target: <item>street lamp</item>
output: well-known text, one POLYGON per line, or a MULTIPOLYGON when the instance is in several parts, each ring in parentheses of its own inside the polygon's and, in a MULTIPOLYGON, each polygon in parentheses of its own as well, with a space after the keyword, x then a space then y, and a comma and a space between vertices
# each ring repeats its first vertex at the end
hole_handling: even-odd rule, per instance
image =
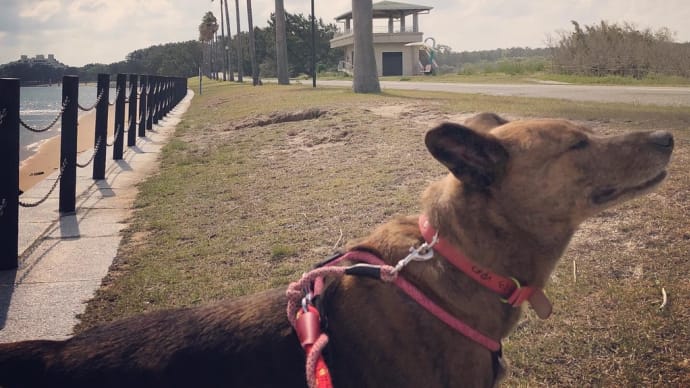
POLYGON ((315 19, 314 0, 311 0, 311 46, 311 50, 312 80, 312 84, 313 88, 316 88, 316 58, 315 35, 315 19))

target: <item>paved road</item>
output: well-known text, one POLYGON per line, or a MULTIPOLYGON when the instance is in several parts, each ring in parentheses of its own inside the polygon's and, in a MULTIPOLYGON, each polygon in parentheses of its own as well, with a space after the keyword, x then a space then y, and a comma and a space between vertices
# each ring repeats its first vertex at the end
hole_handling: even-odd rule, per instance
MULTIPOLYGON (((479 84, 457 83, 412 82, 396 81, 381 81, 381 89, 395 89, 435 91, 482 94, 501 96, 537 97, 584 101, 614 102, 658 105, 669 106, 690 106, 690 87, 653 87, 631 86, 601 86, 558 84, 479 84)), ((329 80, 317 80, 317 85, 351 87, 351 81, 329 80)))

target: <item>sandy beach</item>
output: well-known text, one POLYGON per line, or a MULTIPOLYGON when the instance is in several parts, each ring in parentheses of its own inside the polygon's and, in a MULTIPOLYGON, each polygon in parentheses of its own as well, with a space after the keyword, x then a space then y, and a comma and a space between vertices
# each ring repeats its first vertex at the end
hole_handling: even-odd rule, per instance
MULTIPOLYGON (((60 150, 60 135, 51 138, 42 143, 34 154, 21 162, 19 170, 19 187, 21 191, 26 191, 59 168, 60 150)), ((94 145, 96 111, 94 110, 81 116, 78 121, 77 150, 78 153, 87 152, 92 152, 94 145)), ((108 142, 111 143, 112 139, 114 123, 114 106, 109 106, 108 129, 108 142)), ((125 122, 128 115, 128 107, 125 105, 125 122)), ((108 148, 107 153, 109 159, 112 154, 112 149, 108 148)))

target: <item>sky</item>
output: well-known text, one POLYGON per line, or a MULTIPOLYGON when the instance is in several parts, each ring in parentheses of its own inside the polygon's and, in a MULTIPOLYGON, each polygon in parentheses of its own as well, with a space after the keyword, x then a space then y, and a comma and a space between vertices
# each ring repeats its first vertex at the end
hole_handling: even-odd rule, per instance
MULTIPOLYGON (((21 55, 54 54, 59 61, 71 66, 82 66, 88 63, 110 63, 124 60, 127 54, 135 50, 157 44, 198 39, 198 27, 204 13, 210 10, 219 18, 219 1, 193 0, 0 0, 0 64, 17 60, 21 55)), ((641 29, 666 27, 674 33, 677 42, 690 42, 690 2, 684 0, 412 0, 404 2, 434 7, 430 13, 419 17, 420 28, 425 38, 433 37, 437 44, 449 45, 455 52, 514 47, 546 47, 548 36, 557 38, 559 32, 572 31, 571 19, 583 25, 591 25, 603 20, 610 22, 629 22, 641 29)), ((334 17, 351 10, 351 0, 315 0, 315 15, 328 23, 335 23, 334 17)), ((273 0, 252 0, 254 26, 265 27, 275 4, 273 0)), ((283 0, 287 12, 309 15, 311 2, 306 0, 283 0)), ((247 31, 246 1, 240 0, 241 29, 247 31)), ((230 0, 231 28, 235 31, 235 2, 230 0)), ((387 25, 384 20, 374 25, 387 25)), ((411 17, 407 18, 407 25, 411 26, 411 17)))

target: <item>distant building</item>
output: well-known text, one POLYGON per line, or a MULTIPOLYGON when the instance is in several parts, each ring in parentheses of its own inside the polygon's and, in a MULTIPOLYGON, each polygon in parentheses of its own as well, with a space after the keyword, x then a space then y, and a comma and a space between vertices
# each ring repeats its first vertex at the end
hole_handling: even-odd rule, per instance
POLYGON ((58 67, 63 67, 65 65, 56 60, 54 54, 48 54, 46 59, 46 56, 42 54, 39 54, 34 57, 30 59, 28 55, 21 55, 19 61, 16 61, 20 63, 33 64, 47 64, 52 65, 58 67))
MULTIPOLYGON (((384 76, 395 75, 406 76, 424 73, 424 67, 420 60, 420 47, 423 43, 423 33, 419 31, 418 20, 418 14, 428 14, 433 7, 389 1, 381 1, 373 4, 373 19, 387 19, 387 25, 380 28, 374 27, 373 39, 378 76, 384 76), (407 16, 411 16, 412 25, 407 24, 407 16)), ((336 21, 344 23, 344 28, 337 33, 330 42, 331 48, 344 48, 345 58, 340 63, 338 69, 349 74, 353 74, 354 52, 354 37, 352 29, 352 10, 336 17, 336 21)))

